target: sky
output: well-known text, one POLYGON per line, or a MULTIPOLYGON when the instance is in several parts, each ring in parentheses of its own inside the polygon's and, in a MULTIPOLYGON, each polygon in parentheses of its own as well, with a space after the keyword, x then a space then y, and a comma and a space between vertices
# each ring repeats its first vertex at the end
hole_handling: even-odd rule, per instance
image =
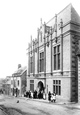
POLYGON ((52 18, 58 13, 65 8, 68 4, 72 3, 73 6, 76 10, 79 15, 80 15, 80 0, 0 0, 0 78, 6 78, 6 76, 10 76, 17 70, 18 66, 18 64, 21 64, 23 66, 27 66, 27 52, 28 44, 30 41, 31 40, 30 37, 32 34, 32 38, 35 39, 37 36, 37 28, 41 27, 40 26, 40 20, 42 17, 42 23, 47 22, 52 18))

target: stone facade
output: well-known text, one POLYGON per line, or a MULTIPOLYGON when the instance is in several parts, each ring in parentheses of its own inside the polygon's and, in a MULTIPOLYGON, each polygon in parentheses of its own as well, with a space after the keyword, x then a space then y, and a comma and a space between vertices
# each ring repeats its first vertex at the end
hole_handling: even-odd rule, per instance
POLYGON ((49 21, 46 23, 42 24, 42 21, 39 29, 38 27, 37 34, 37 38, 34 40, 33 41, 31 36, 31 43, 29 44, 28 51, 28 66, 27 85, 27 90, 33 90, 33 91, 38 88, 38 82, 40 81, 44 84, 45 90, 45 92, 47 95, 50 90, 52 93, 55 92, 57 96, 57 99, 69 101, 77 101, 78 99, 78 62, 76 53, 79 48, 80 34, 80 18, 79 16, 71 4, 68 5, 68 6, 56 15, 49 21), (43 66, 39 65, 41 64, 42 57, 41 56, 43 51, 44 53, 43 60, 43 66), (44 70, 39 70, 42 68, 44 68, 44 70), (32 71, 31 69, 31 65, 33 69, 32 71), (33 89, 30 88, 33 87, 33 89))
POLYGON ((11 76, 6 76, 6 77, 3 81, 2 79, 3 83, 2 82, 3 85, 2 86, 3 88, 2 89, 3 93, 7 95, 11 95, 11 76))

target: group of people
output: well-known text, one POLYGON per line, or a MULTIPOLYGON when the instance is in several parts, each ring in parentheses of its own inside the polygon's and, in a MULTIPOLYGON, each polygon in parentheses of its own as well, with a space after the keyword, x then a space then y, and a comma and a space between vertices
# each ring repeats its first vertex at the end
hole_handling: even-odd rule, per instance
MULTIPOLYGON (((32 98, 37 99, 45 99, 45 94, 44 93, 40 91, 41 92, 37 92, 36 90, 33 92, 29 90, 30 91, 25 92, 24 97, 32 98)), ((48 97, 49 102, 55 102, 56 100, 56 94, 55 93, 51 93, 49 90, 48 97)))
POLYGON ((51 94, 51 92, 49 90, 48 97, 49 102, 55 102, 56 100, 56 94, 54 93, 51 94))
POLYGON ((24 97, 33 98, 37 99, 36 98, 42 99, 43 97, 43 93, 41 92, 37 92, 36 90, 33 92, 29 90, 30 91, 25 92, 24 97))

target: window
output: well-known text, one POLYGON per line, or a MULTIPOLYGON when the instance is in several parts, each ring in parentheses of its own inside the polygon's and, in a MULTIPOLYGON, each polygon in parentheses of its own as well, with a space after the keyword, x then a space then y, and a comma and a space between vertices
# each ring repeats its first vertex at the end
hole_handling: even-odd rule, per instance
POLYGON ((11 80, 11 84, 13 85, 13 80, 11 80))
POLYGON ((56 47, 54 47, 54 70, 56 70, 56 47))
POLYGON ((30 80, 30 91, 34 92, 34 80, 30 80))
POLYGON ((33 57, 30 57, 30 73, 33 73, 33 57))
POLYGON ((56 93, 56 95, 61 95, 61 80, 53 80, 53 93, 56 93))
POLYGON ((60 68, 60 45, 58 45, 54 47, 54 70, 59 70, 60 68))
POLYGON ((40 55, 40 72, 43 72, 44 70, 44 52, 41 52, 40 55))
POLYGON ((18 81, 18 87, 19 85, 19 79, 18 81))
POLYGON ((13 86, 16 87, 16 82, 17 81, 13 80, 13 86))
POLYGON ((57 55, 58 61, 57 59, 58 63, 58 69, 60 69, 60 45, 58 45, 57 48, 57 55))

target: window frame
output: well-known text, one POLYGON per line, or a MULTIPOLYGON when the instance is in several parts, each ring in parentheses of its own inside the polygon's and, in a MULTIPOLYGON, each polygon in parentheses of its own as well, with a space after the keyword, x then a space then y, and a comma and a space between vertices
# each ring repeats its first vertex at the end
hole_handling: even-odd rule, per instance
POLYGON ((31 56, 30 59, 30 73, 33 73, 33 56, 31 56))
POLYGON ((62 45, 58 44, 54 46, 53 49, 53 55, 52 53, 53 57, 53 69, 54 71, 59 70, 60 70, 61 64, 60 66, 61 59, 60 55, 61 57, 61 46, 62 45))
POLYGON ((56 93, 56 95, 61 95, 61 80, 53 80, 53 93, 56 93))
POLYGON ((32 91, 34 91, 34 80, 30 80, 30 91, 32 87, 32 91))
POLYGON ((19 79, 18 81, 18 87, 19 85, 19 79))
POLYGON ((39 53, 39 72, 44 72, 44 51, 43 51, 39 53))

